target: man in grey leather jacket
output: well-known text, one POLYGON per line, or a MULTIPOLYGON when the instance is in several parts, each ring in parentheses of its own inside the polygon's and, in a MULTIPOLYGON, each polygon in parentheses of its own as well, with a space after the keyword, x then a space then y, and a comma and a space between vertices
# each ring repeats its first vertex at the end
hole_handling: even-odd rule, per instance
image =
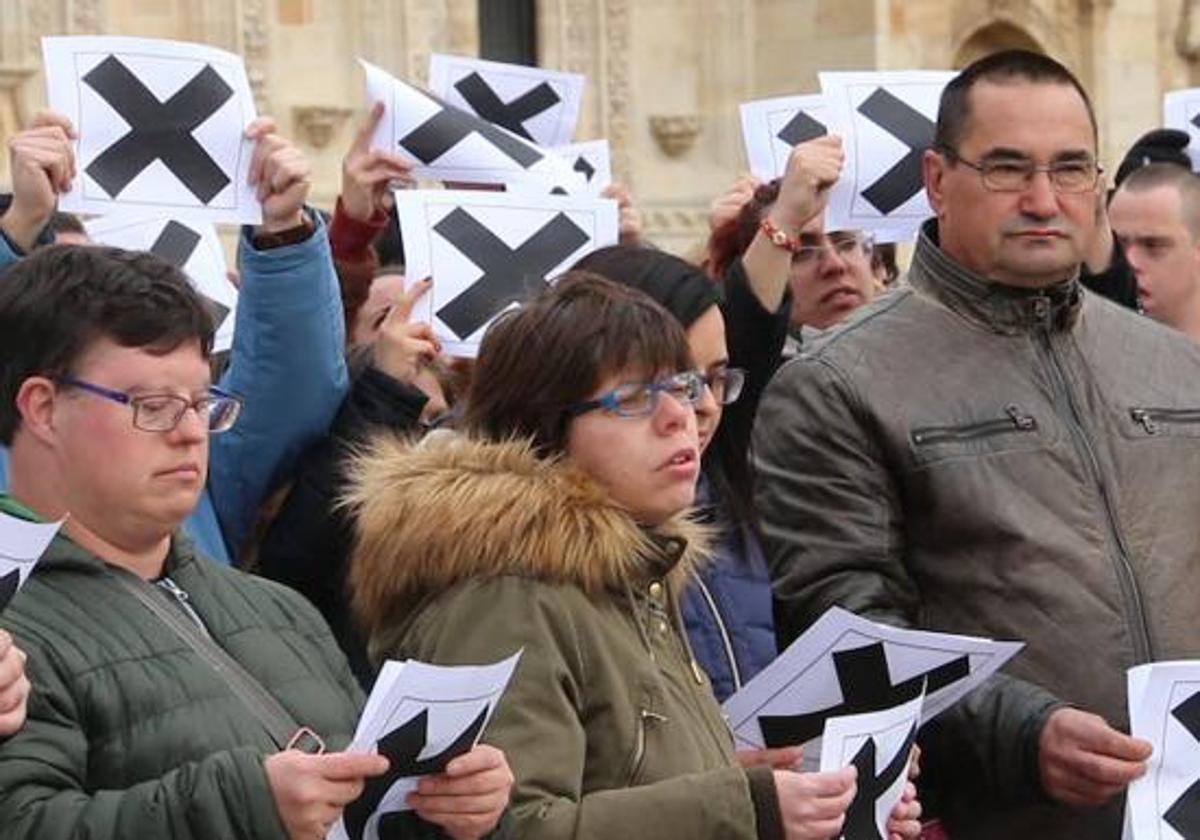
POLYGON ((1085 93, 1066 68, 1043 56, 1010 51, 985 58, 964 70, 942 95, 935 148, 925 152, 924 177, 935 216, 920 232, 908 286, 863 308, 780 371, 763 397, 754 438, 765 543, 777 596, 780 631, 788 642, 834 603, 887 622, 1027 642, 1012 665, 922 732, 927 802, 943 816, 953 838, 1118 838, 1124 789, 1144 771, 1151 747, 1127 735, 1125 669, 1140 662, 1200 656, 1200 346, 1080 288, 1080 258, 1093 233, 1103 185, 1096 159, 1096 125, 1085 93))

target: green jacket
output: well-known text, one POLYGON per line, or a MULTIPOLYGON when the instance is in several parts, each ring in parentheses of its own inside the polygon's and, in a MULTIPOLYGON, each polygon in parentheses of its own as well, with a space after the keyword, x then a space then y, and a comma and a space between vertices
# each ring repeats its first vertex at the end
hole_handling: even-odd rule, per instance
POLYGON ((486 731, 484 739, 506 751, 517 780, 512 807, 514 835, 525 840, 634 838, 752 840, 777 836, 779 818, 773 778, 765 767, 746 773, 734 761, 731 736, 682 635, 674 595, 696 552, 693 532, 682 519, 649 534, 641 529, 590 480, 564 463, 540 460, 521 443, 489 444, 437 434, 413 450, 392 439, 381 439, 349 469, 359 542, 349 573, 353 599, 375 657, 413 658, 444 664, 488 664, 523 649, 519 666, 486 731))
MULTIPOLYGON (((110 566, 59 534, 0 620, 28 655, 27 671, 33 687, 25 728, 0 745, 0 831, 5 840, 125 839, 168 840, 282 840, 287 837, 267 785, 262 757, 278 750, 263 728, 222 679, 117 581, 129 572, 110 566)), ((296 721, 313 729, 335 750, 349 742, 363 698, 323 620, 301 596, 279 585, 197 558, 185 537, 175 537, 164 571, 181 589, 216 641, 278 699, 296 721)), ((142 580, 143 585, 177 608, 162 588, 142 580)), ((20 515, 21 509, 1 495, 0 509, 20 515)))
POLYGON ((1099 810, 1077 811, 1049 804, 1038 779, 1038 740, 1046 717, 1065 702, 1099 714, 1121 729, 1127 726, 1126 668, 1142 662, 1200 656, 1200 515, 1200 345, 1083 290, 1072 280, 1044 290, 1021 290, 992 283, 951 260, 937 245, 935 225, 920 234, 906 288, 880 298, 779 371, 762 400, 755 431, 758 501, 782 629, 795 636, 833 604, 889 622, 1027 643, 1006 670, 922 730, 924 783, 933 785, 953 838, 1119 838, 1122 798, 1099 810))

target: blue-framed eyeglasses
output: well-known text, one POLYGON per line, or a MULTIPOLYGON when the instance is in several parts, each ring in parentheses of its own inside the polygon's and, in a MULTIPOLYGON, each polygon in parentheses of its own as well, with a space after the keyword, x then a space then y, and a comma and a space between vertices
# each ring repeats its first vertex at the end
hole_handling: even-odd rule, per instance
POLYGON ((744 371, 736 368, 723 368, 706 375, 694 370, 682 372, 654 382, 629 383, 623 384, 596 398, 573 403, 566 408, 567 415, 573 417, 601 408, 621 417, 638 417, 650 415, 655 411, 661 394, 665 393, 675 398, 680 404, 694 406, 701 398, 705 387, 709 388, 718 402, 729 403, 736 399, 740 393, 744 379, 744 371))
POLYGON ((189 408, 195 411, 206 424, 211 434, 218 434, 229 430, 235 423, 242 407, 242 401, 237 397, 211 385, 206 395, 195 399, 190 399, 174 394, 153 394, 135 395, 107 388, 72 377, 60 377, 56 381, 62 385, 77 388, 111 401, 129 406, 133 409, 132 425, 139 430, 151 432, 168 432, 176 428, 189 408))

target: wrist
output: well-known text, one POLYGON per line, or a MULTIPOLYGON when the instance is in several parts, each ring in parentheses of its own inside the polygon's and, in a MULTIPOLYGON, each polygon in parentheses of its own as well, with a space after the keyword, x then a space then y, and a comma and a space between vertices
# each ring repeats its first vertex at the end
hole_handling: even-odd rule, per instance
POLYGON ((264 216, 262 224, 255 228, 255 235, 266 234, 277 234, 298 228, 308 223, 307 218, 302 208, 278 218, 268 218, 264 216))
POLYGON ((759 227, 761 233, 774 245, 796 254, 801 246, 799 235, 799 229, 781 225, 768 214, 761 221, 759 227))
POLYGON ((270 229, 265 225, 256 228, 251 237, 251 243, 256 250, 268 250, 302 242, 310 238, 317 227, 303 212, 293 226, 279 229, 270 229))
POLYGON ((30 252, 36 244, 38 236, 50 219, 49 214, 32 214, 23 211, 14 205, 10 205, 0 218, 0 228, 10 243, 24 253, 30 252))

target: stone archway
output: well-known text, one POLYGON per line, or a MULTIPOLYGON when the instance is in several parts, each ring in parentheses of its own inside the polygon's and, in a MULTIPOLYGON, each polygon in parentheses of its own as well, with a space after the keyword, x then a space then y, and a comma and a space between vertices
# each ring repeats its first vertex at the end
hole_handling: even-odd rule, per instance
POLYGON ((955 52, 953 63, 954 68, 961 69, 972 62, 989 54, 1008 49, 1022 49, 1045 54, 1047 50, 1027 30, 1007 20, 995 20, 975 30, 963 42, 955 52))

